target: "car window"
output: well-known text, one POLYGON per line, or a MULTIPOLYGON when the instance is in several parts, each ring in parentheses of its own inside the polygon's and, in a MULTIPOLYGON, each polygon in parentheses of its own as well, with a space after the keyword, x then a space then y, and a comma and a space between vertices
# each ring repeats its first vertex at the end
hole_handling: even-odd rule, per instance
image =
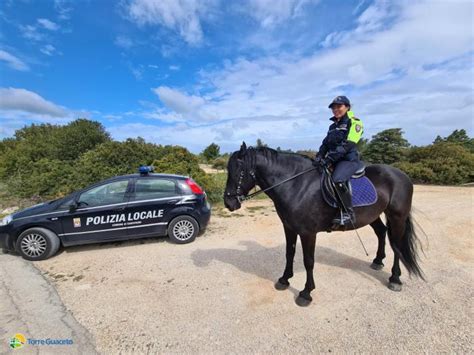
POLYGON ((128 184, 128 180, 122 180, 98 186, 81 194, 79 198, 79 202, 84 204, 89 207, 96 206, 112 204, 124 202, 124 198, 128 184))
POLYGON ((160 198, 173 196, 177 195, 176 186, 175 181, 166 179, 157 179, 154 178, 150 179, 137 179, 135 186, 135 193, 132 199, 135 200, 144 200, 160 198))

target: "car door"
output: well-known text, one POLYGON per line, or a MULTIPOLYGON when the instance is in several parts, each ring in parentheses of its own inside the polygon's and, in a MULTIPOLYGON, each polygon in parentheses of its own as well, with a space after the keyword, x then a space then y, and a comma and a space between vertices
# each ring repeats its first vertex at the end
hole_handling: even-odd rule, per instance
POLYGON ((75 210, 65 212, 60 218, 63 230, 62 237, 65 244, 80 244, 92 242, 98 242, 110 240, 124 239, 127 235, 126 230, 126 216, 125 212, 129 195, 130 179, 122 179, 116 181, 104 183, 90 188, 80 193, 76 199, 78 206, 75 210))
POLYGON ((135 179, 127 208, 128 224, 127 232, 130 238, 157 235, 162 235, 166 234, 169 213, 172 207, 180 200, 181 196, 176 182, 173 178, 169 178, 150 176, 144 176, 135 179))

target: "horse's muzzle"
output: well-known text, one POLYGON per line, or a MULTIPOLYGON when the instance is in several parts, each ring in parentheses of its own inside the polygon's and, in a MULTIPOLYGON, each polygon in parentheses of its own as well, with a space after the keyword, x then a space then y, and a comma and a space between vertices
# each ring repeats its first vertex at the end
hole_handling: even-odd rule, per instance
POLYGON ((224 197, 224 204, 227 209, 232 212, 240 208, 241 206, 241 204, 237 197, 231 196, 233 197, 226 197, 228 196, 224 197))

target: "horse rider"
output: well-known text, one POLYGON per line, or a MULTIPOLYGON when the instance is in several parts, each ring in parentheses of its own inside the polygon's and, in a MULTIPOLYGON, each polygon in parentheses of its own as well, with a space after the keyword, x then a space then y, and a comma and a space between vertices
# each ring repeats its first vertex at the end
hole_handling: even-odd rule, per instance
POLYGON ((332 110, 333 116, 329 119, 334 122, 330 126, 327 135, 324 139, 315 160, 315 165, 327 166, 332 165, 334 168, 332 175, 337 191, 339 206, 341 210, 340 217, 336 217, 332 222, 336 225, 347 225, 351 223, 355 223, 355 216, 352 203, 351 191, 349 188, 348 182, 351 177, 361 166, 357 149, 357 145, 363 133, 363 125, 361 120, 355 117, 351 109, 351 104, 349 100, 346 96, 337 96, 328 107, 332 110))

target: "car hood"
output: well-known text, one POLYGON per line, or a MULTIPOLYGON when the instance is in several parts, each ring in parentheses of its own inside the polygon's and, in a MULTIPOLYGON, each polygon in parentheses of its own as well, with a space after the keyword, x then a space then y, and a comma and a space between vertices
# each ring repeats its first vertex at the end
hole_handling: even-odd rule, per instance
POLYGON ((26 217, 30 216, 49 212, 54 210, 56 205, 53 201, 46 201, 48 202, 41 203, 27 208, 16 212, 12 214, 13 219, 22 217, 26 217))

